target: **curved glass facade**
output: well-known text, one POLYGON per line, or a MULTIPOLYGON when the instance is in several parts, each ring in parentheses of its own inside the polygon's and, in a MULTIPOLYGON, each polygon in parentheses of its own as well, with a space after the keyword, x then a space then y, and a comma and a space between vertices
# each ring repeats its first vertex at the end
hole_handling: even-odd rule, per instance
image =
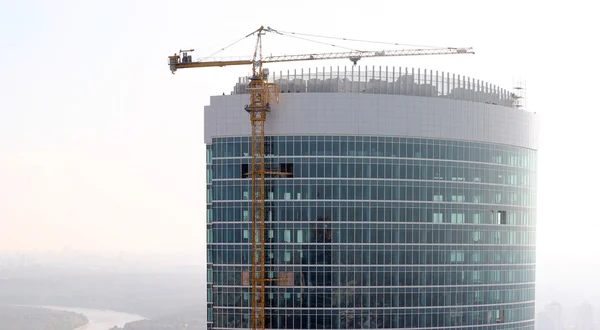
MULTIPOLYGON (((362 136, 268 136, 267 141, 267 162, 273 171, 291 173, 267 180, 267 237, 269 276, 277 279, 268 289, 268 329, 440 328, 499 329, 533 329, 535 291, 535 222, 536 152, 530 149, 486 143, 417 138, 362 136)), ((249 137, 214 138, 207 148, 208 209, 207 214, 209 327, 217 329, 250 327, 250 298, 248 278, 250 267, 250 180, 247 176, 249 160, 249 137)))

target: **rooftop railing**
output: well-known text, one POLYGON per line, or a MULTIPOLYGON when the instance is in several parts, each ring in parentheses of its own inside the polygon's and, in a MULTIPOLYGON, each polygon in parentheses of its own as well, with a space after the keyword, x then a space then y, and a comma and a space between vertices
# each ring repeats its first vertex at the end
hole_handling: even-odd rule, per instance
MULTIPOLYGON (((359 93, 420 96, 425 97, 436 97, 500 105, 510 107, 520 107, 519 96, 515 93, 486 82, 469 77, 443 72, 423 69, 407 68, 382 68, 353 66, 349 68, 324 69, 271 72, 268 81, 278 84, 281 93, 359 93)), ((231 94, 248 94, 249 77, 241 77, 234 88, 231 94)))

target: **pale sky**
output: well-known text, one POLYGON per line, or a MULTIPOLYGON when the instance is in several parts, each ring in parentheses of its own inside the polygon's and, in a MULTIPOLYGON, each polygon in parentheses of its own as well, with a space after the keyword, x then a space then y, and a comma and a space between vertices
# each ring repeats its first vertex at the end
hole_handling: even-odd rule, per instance
MULTIPOLYGON (((598 142, 597 83, 600 72, 597 57, 597 35, 600 25, 590 1, 547 2, 521 1, 290 1, 268 2, 226 1, 123 1, 27 0, 0 2, 0 250, 21 251, 70 248, 109 251, 197 251, 204 257, 205 171, 202 110, 211 96, 230 91, 239 76, 246 75, 250 68, 240 67, 185 70, 174 76, 168 71, 167 56, 183 48, 195 48, 197 56, 208 55, 263 25, 286 31, 413 44, 474 47, 476 55, 377 59, 361 60, 360 65, 408 66, 447 71, 488 81, 510 89, 516 77, 527 80, 527 109, 541 116, 538 201, 538 280, 552 280, 558 270, 569 271, 573 265, 583 265, 588 272, 600 266, 600 249, 596 232, 600 220, 594 209, 600 177, 596 175, 598 142)), ((264 40, 266 54, 315 53, 337 49, 268 34, 264 40)), ((271 65, 272 70, 350 65, 350 61, 339 61, 271 65)), ((254 50, 252 38, 223 53, 228 56, 250 56, 254 50)), ((362 49, 379 50, 379 45, 361 44, 362 49)))

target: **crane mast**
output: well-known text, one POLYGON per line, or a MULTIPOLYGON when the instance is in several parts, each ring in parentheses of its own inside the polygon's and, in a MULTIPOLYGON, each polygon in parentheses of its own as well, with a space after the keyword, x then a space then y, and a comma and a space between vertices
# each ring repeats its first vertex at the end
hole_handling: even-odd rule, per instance
POLYGON ((250 115, 251 127, 251 166, 250 170, 252 203, 251 207, 252 231, 252 262, 250 275, 251 293, 251 329, 265 329, 266 308, 265 303, 267 279, 265 265, 265 233, 266 229, 265 224, 266 217, 265 206, 265 177, 267 173, 265 161, 265 141, 264 126, 267 114, 270 110, 270 100, 273 95, 277 101, 278 90, 277 85, 268 83, 268 70, 262 68, 262 44, 263 26, 257 31, 258 36, 252 63, 253 68, 248 89, 250 96, 250 102, 245 109, 250 115))
POLYGON ((266 283, 274 279, 268 279, 265 264, 265 252, 266 215, 265 205, 266 187, 265 183, 269 175, 281 175, 287 173, 272 172, 267 167, 265 160, 265 123, 268 113, 271 109, 271 100, 278 102, 278 85, 268 82, 269 71, 263 67, 263 63, 321 60, 334 59, 350 59, 355 65, 360 58, 377 57, 455 54, 474 54, 471 48, 408 49, 404 50, 372 51, 360 51, 313 54, 289 55, 262 57, 262 36, 268 31, 278 32, 262 26, 246 37, 256 34, 257 38, 252 59, 246 59, 227 61, 209 59, 194 61, 188 53, 194 50, 181 50, 179 54, 169 55, 169 64, 171 72, 175 73, 177 69, 209 67, 219 67, 237 65, 252 65, 252 75, 249 82, 248 91, 250 95, 250 102, 244 109, 249 113, 251 125, 251 165, 249 173, 251 180, 251 188, 252 262, 249 277, 251 288, 251 330, 265 330, 266 324, 266 283))

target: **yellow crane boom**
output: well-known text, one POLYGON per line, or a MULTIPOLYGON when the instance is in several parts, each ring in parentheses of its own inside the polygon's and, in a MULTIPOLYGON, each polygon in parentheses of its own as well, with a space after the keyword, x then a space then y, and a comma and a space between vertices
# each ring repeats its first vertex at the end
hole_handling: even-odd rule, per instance
MULTIPOLYGON (((432 48, 430 49, 412 49, 392 50, 370 51, 337 52, 327 53, 305 54, 272 56, 268 56, 261 60, 261 64, 269 63, 320 60, 343 59, 349 59, 355 64, 362 58, 407 56, 426 55, 440 55, 463 54, 474 54, 472 48, 432 48)), ((241 65, 250 65, 254 63, 252 59, 242 59, 227 61, 206 59, 195 61, 191 61, 189 57, 182 61, 182 57, 176 54, 170 57, 170 68, 173 73, 179 69, 187 68, 210 67, 219 67, 241 65)))
POLYGON ((267 112, 270 112, 270 103, 272 99, 278 103, 278 85, 268 82, 268 71, 261 66, 265 63, 341 59, 349 59, 355 64, 362 58, 401 56, 434 55, 467 54, 475 54, 471 48, 446 48, 412 49, 373 51, 359 51, 273 56, 262 57, 262 37, 267 31, 280 33, 270 28, 261 27, 246 37, 256 34, 257 38, 253 58, 224 61, 222 60, 206 59, 194 61, 190 54, 193 50, 183 50, 169 57, 169 66, 172 73, 185 68, 219 67, 239 65, 252 65, 252 74, 249 85, 250 102, 245 109, 250 115, 251 127, 251 167, 249 173, 251 180, 252 209, 251 213, 252 229, 252 262, 249 280, 251 287, 251 330, 265 330, 266 311, 265 302, 267 281, 265 263, 265 217, 265 180, 267 175, 279 175, 283 173, 268 171, 265 162, 265 137, 264 126, 267 112))

